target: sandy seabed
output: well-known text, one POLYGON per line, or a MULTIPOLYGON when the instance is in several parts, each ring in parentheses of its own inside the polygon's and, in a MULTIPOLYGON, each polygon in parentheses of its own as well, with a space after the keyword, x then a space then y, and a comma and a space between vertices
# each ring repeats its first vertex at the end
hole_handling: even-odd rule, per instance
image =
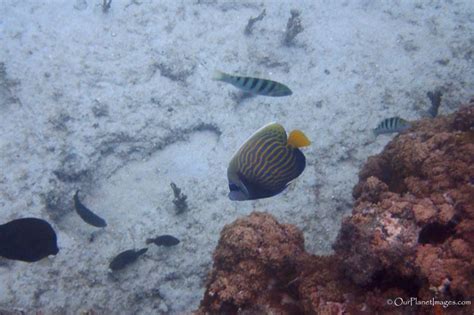
POLYGON ((388 2, 358 1, 179 1, 113 0, 107 13, 103 12, 100 0, 55 1, 0 1, 0 223, 21 217, 34 216, 50 221, 58 233, 60 254, 33 264, 0 260, 0 308, 71 313, 91 309, 127 314, 183 313, 196 309, 204 291, 203 284, 211 267, 212 253, 224 225, 254 210, 269 211, 281 222, 294 224, 304 231, 306 249, 317 254, 329 253, 343 216, 350 212, 352 204, 351 192, 364 159, 381 150, 391 136, 374 137, 371 130, 384 118, 398 115, 408 120, 423 117, 431 104, 425 94, 439 87, 444 94, 440 113, 452 112, 474 93, 474 3, 470 1, 396 1, 388 2), (243 141, 257 129, 274 120, 284 125, 287 130, 302 129, 314 143, 305 150, 307 169, 284 193, 270 199, 234 203, 227 198, 226 164, 243 141), (294 95, 282 98, 259 97, 244 98, 234 87, 210 80, 214 70, 271 78, 289 85, 294 95), (108 261, 122 250, 144 247, 146 238, 166 233, 177 236, 182 242, 175 248, 151 247, 141 260, 119 273, 109 274, 108 261), (100 231, 83 223, 73 210, 72 195, 81 188, 84 203, 108 221, 108 228, 100 231), (281 44, 291 9, 300 10, 303 29, 290 46, 281 44), (174 181, 188 197, 189 211, 177 216, 169 182, 174 181), (255 23, 251 36, 243 33, 249 19, 266 9, 264 19, 255 23))

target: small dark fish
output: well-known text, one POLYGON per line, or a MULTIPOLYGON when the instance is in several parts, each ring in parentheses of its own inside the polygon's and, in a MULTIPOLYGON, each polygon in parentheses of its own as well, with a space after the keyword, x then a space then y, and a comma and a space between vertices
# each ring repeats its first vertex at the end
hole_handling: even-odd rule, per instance
POLYGON ((33 218, 23 218, 14 220, 0 226, 0 256, 10 259, 28 262, 35 262, 44 258, 50 255, 56 255, 59 251, 57 244, 57 237, 55 232, 49 223, 41 219, 33 218))
POLYGON ((146 240, 146 244, 150 244, 153 243, 157 245, 158 246, 165 246, 167 247, 174 246, 180 243, 180 241, 176 238, 170 235, 162 235, 155 238, 150 238, 146 240))
POLYGON ((410 122, 406 120, 399 117, 392 117, 390 118, 384 119, 373 131, 375 135, 394 133, 403 131, 407 129, 411 126, 410 122))
POLYGON ((96 227, 106 227, 107 225, 105 220, 95 214, 81 203, 78 196, 79 190, 75 192, 74 199, 74 203, 76 211, 81 218, 87 223, 96 227))
POLYGON ((251 200, 272 197, 282 192, 292 180, 296 179, 304 170, 306 165, 306 160, 304 155, 299 148, 310 145, 310 141, 302 131, 298 130, 293 130, 288 136, 283 126, 276 123, 272 123, 263 127, 254 133, 240 148, 234 155, 231 160, 228 167, 227 174, 230 191, 228 195, 231 200, 251 200))
POLYGON ((109 267, 112 271, 120 270, 124 268, 135 261, 148 250, 148 248, 144 248, 139 250, 135 250, 133 249, 124 251, 119 254, 110 262, 109 267))
POLYGON ((428 111, 428 112, 433 118, 437 116, 438 115, 438 111, 441 104, 442 95, 443 95, 441 91, 437 90, 433 91, 435 92, 427 92, 427 95, 430 100, 431 104, 431 106, 428 111))
POLYGON ((291 95, 292 91, 285 85, 275 81, 259 78, 241 76, 237 76, 228 74, 218 71, 216 71, 213 78, 214 80, 221 81, 232 84, 234 86, 246 92, 260 95, 278 97, 291 95))

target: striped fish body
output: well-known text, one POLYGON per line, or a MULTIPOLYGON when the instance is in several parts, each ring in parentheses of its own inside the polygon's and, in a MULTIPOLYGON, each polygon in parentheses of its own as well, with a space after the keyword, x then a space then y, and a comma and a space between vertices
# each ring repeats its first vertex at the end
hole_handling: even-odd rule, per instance
POLYGON ((228 168, 229 190, 230 188, 229 198, 232 200, 251 200, 271 197, 276 195, 283 191, 287 186, 289 182, 298 177, 303 171, 305 167, 305 157, 301 151, 296 147, 288 145, 287 136, 283 127, 275 122, 262 128, 253 135, 246 141, 232 158, 228 168))
POLYGON ((374 130, 375 135, 394 133, 403 131, 409 128, 410 127, 410 123, 406 120, 399 117, 389 117, 391 118, 384 119, 374 130))
POLYGON ((259 78, 232 75, 216 71, 214 78, 216 80, 221 81, 232 84, 234 86, 244 91, 249 93, 267 96, 278 97, 291 95, 292 91, 285 85, 275 81, 259 78))

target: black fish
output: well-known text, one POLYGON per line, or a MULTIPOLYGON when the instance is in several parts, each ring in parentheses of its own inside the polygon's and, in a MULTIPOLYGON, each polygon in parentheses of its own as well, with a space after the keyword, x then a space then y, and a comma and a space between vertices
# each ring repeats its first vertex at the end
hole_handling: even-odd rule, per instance
POLYGON ((144 248, 139 250, 135 250, 133 249, 124 251, 119 254, 110 262, 109 267, 110 269, 114 271, 119 270, 124 268, 128 265, 132 263, 137 260, 138 257, 145 253, 148 249, 149 248, 144 248))
POLYGON ((0 256, 10 259, 28 262, 35 262, 44 258, 50 255, 56 255, 59 251, 57 244, 57 237, 55 232, 49 223, 41 219, 33 218, 23 218, 14 220, 0 226, 0 256))
POLYGON ((78 196, 79 190, 75 192, 74 199, 74 203, 76 211, 81 218, 87 223, 96 227, 106 227, 107 225, 105 220, 95 214, 81 203, 78 196))
POLYGON ((427 95, 431 102, 431 106, 428 112, 433 118, 437 116, 438 114, 438 110, 441 104, 441 99, 443 95, 441 91, 437 90, 433 91, 435 92, 427 92, 427 95))
POLYGON ((162 235, 155 238, 151 238, 146 240, 146 244, 150 244, 153 243, 157 245, 158 246, 165 246, 167 247, 174 246, 180 243, 180 241, 176 238, 170 235, 162 235))

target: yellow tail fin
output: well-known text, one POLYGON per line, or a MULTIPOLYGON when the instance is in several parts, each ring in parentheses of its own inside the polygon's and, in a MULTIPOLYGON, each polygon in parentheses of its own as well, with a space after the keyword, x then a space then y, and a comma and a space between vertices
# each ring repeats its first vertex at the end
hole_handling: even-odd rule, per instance
POLYGON ((287 141, 288 145, 298 148, 308 146, 312 143, 311 142, 301 130, 292 130, 290 134, 287 141))

